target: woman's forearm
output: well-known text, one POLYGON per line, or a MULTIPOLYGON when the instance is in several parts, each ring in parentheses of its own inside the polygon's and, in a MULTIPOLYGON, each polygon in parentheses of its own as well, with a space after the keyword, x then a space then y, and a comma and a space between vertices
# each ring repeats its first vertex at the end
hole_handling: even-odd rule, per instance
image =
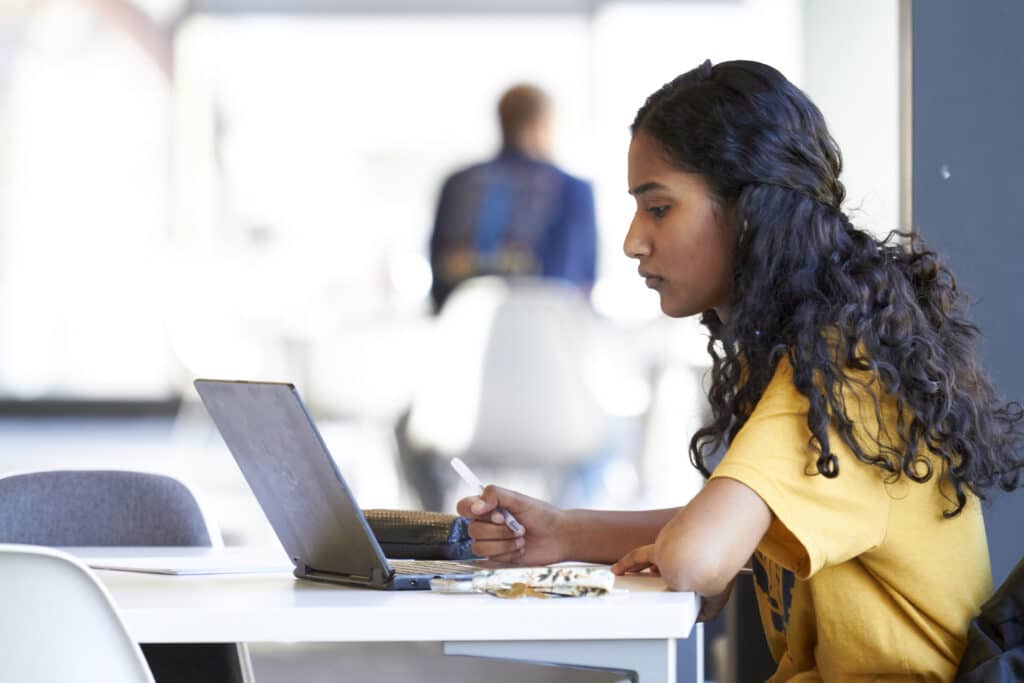
POLYGON ((654 542, 661 528, 673 518, 680 508, 667 509, 640 511, 612 511, 576 509, 566 511, 566 533, 570 555, 569 560, 612 564, 634 548, 654 542))

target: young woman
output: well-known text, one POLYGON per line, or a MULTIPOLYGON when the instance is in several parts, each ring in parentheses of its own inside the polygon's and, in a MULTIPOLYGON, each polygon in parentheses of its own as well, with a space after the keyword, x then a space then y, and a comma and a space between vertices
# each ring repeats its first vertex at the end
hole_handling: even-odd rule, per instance
POLYGON ((752 563, 765 633, 779 667, 773 681, 919 676, 950 681, 963 650, 968 622, 992 589, 980 500, 991 486, 1013 489, 1023 464, 1015 454, 1021 442, 1021 406, 1000 403, 975 357, 976 328, 966 319, 953 276, 919 239, 901 234, 881 242, 853 226, 842 210, 841 157, 817 107, 778 72, 762 63, 736 61, 702 66, 678 77, 649 97, 633 121, 627 180, 638 207, 623 247, 671 317, 700 314, 710 334, 712 419, 691 441, 690 459, 710 480, 685 508, 637 512, 563 510, 497 486, 459 502, 459 514, 475 518, 470 527, 476 553, 499 560, 533 564, 570 560, 613 562, 616 573, 656 568, 672 588, 706 595, 705 618, 720 609, 740 568, 752 563), (496 505, 509 509, 527 530, 517 537, 501 523, 496 505), (725 454, 712 471, 708 459, 723 449, 725 454))

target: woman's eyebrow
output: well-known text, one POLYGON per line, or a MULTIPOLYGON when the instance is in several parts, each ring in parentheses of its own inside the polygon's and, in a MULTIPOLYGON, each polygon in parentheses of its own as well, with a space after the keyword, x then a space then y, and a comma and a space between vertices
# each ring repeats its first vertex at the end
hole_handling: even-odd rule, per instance
POLYGON ((662 190, 669 189, 665 185, 655 182, 648 182, 637 186, 629 190, 629 194, 636 196, 639 196, 653 190, 662 190))

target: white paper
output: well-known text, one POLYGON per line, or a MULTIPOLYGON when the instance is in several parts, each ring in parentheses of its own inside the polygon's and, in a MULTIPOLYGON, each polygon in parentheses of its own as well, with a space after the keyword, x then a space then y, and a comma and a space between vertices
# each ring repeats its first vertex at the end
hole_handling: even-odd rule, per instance
POLYGON ((68 549, 92 569, 149 573, 169 575, 198 575, 289 572, 293 569, 291 563, 278 552, 264 548, 238 548, 110 548, 68 549))

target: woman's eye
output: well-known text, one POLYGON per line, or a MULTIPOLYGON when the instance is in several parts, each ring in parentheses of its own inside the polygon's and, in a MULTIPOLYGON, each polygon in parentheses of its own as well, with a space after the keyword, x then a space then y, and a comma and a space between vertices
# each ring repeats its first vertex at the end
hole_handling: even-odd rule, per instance
POLYGON ((666 213, 669 207, 667 206, 657 206, 655 207, 651 207, 647 209, 648 212, 658 218, 663 217, 666 213))

